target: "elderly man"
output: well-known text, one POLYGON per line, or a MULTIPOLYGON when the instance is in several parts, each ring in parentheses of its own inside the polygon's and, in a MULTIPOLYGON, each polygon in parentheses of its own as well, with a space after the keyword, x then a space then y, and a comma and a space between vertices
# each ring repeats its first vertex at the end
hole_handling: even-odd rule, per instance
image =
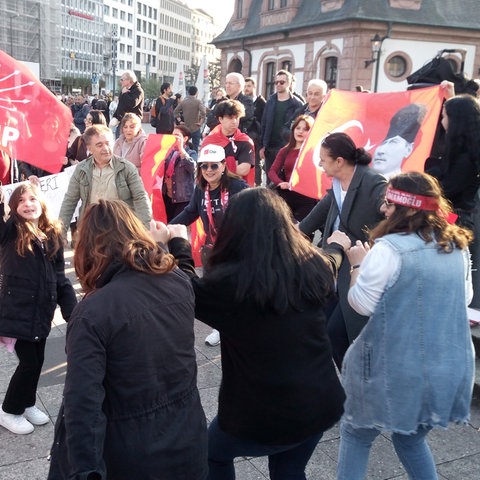
POLYGON ((244 94, 245 80, 242 74, 235 72, 233 72, 226 75, 225 88, 228 98, 230 99, 239 101, 244 107, 245 111, 245 115, 240 122, 239 129, 244 133, 249 134, 249 131, 254 121, 254 106, 252 97, 248 96, 244 94))
MULTIPOLYGON (((144 96, 143 90, 134 72, 126 70, 120 77, 121 89, 121 93, 119 97, 117 108, 109 125, 111 127, 116 127, 121 121, 124 115, 129 112, 137 115, 141 119, 143 118, 144 96)), ((118 128, 116 132, 120 133, 118 128)))
POLYGON ((140 177, 137 168, 129 161, 113 155, 113 133, 106 125, 94 125, 86 129, 83 138, 92 155, 77 166, 70 180, 69 185, 62 204, 59 216, 63 223, 63 234, 66 239, 67 230, 79 200, 81 201, 79 220, 82 216, 87 206, 92 203, 96 203, 99 199, 112 200, 122 200, 128 204, 148 230, 151 217, 151 206, 140 177))
POLYGON ((308 83, 307 87, 306 100, 306 104, 297 110, 294 117, 295 118, 299 115, 305 114, 310 116, 315 119, 323 103, 324 98, 327 92, 328 87, 326 82, 321 79, 311 79, 308 83))

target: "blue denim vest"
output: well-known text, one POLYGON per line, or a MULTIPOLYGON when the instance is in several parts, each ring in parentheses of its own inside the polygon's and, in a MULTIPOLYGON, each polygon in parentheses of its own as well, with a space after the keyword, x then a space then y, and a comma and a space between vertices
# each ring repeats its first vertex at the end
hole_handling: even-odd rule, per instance
POLYGON ((416 432, 419 425, 435 427, 446 427, 449 422, 463 422, 468 421, 474 376, 474 354, 465 302, 465 283, 464 252, 456 248, 452 253, 439 253, 434 242, 427 244, 416 234, 392 234, 381 238, 377 242, 386 242, 401 255, 401 265, 398 275, 387 286, 373 314, 355 342, 351 345, 345 357, 342 372, 342 382, 347 396, 343 421, 357 428, 374 428, 385 431, 407 434, 416 432))

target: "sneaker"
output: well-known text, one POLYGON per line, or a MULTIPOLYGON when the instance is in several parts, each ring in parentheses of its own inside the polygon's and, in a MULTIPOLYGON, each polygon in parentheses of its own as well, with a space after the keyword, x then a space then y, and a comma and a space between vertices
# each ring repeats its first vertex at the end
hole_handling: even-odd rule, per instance
POLYGON ((208 345, 214 347, 212 346, 216 346, 220 344, 220 335, 218 330, 213 329, 211 333, 206 337, 205 342, 208 345))
POLYGON ((34 427, 24 416, 11 414, 4 412, 3 409, 0 409, 0 425, 13 433, 22 435, 31 433, 34 431, 34 427))
POLYGON ((25 409, 24 416, 31 424, 36 425, 43 425, 49 422, 49 417, 35 406, 33 406, 25 409))

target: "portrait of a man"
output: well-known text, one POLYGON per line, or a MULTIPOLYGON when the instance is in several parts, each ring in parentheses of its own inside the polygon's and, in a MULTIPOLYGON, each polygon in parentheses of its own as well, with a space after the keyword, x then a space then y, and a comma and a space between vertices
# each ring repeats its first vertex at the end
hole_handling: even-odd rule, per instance
POLYGON ((389 129, 385 138, 382 143, 378 146, 373 155, 372 166, 374 170, 388 177, 401 172, 402 165, 405 159, 409 157, 413 150, 414 146, 414 142, 427 111, 425 105, 415 103, 404 106, 394 114, 390 121, 389 129))

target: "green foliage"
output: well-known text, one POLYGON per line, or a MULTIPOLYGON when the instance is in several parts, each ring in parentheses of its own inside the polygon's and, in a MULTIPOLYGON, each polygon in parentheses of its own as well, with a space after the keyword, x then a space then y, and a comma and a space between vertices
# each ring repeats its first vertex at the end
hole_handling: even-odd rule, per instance
POLYGON ((161 83, 162 83, 160 79, 142 79, 140 80, 143 90, 144 90, 145 98, 150 98, 148 99, 157 98, 160 94, 160 89, 161 83))

